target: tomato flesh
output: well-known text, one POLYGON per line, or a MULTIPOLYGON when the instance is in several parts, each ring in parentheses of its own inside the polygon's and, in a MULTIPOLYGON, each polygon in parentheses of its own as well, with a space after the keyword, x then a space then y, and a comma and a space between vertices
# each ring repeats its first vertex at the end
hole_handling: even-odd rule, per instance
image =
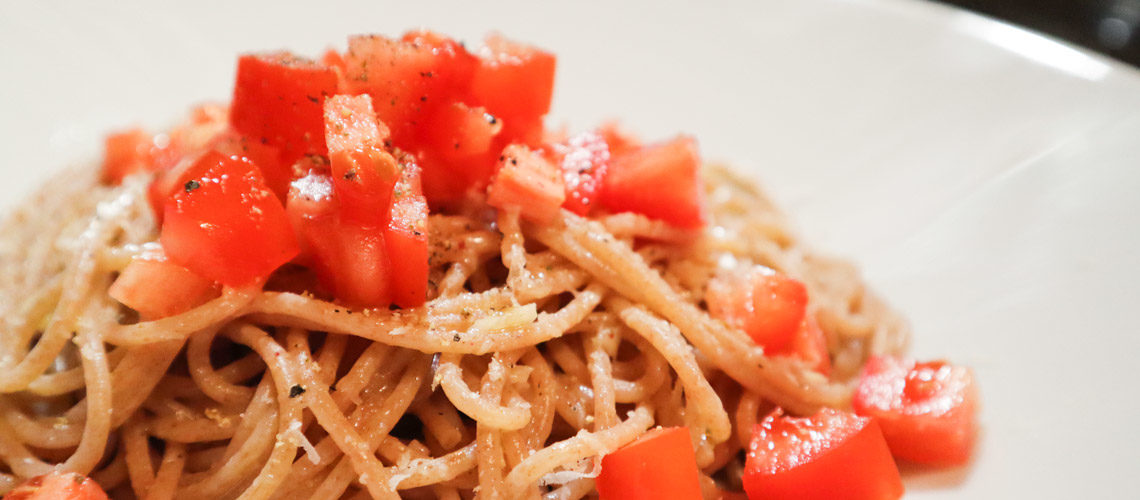
POLYGON ((419 167, 414 163, 406 162, 400 179, 397 183, 394 191, 388 226, 385 233, 388 254, 391 264, 391 289, 392 301, 401 308, 409 308, 423 305, 426 300, 429 265, 428 264, 428 208, 426 199, 422 191, 419 167))
POLYGON ((612 158, 603 183, 601 202, 609 210, 615 212, 635 212, 684 228, 698 228, 704 225, 707 218, 704 197, 703 181, 700 176, 700 160, 695 139, 687 136, 681 136, 667 142, 646 146, 612 158))
POLYGON ((402 40, 376 35, 350 37, 345 57, 346 83, 350 94, 368 93, 371 97, 377 116, 392 129, 395 146, 410 147, 414 145, 421 129, 431 126, 429 118, 437 107, 453 102, 465 92, 475 60, 463 47, 447 38, 427 32, 408 33, 402 40))
POLYGON ((813 499, 881 500, 901 498, 903 489, 899 473, 877 423, 869 418, 826 408, 813 416, 802 418, 786 417, 779 409, 754 427, 746 459, 743 484, 750 500, 813 499))
POLYGON ((556 218, 565 199, 565 194, 560 173, 557 168, 542 155, 522 145, 511 145, 504 150, 500 160, 500 168, 488 191, 487 203, 499 209, 518 208, 523 217, 538 222, 545 222, 556 218))
POLYGON ((493 34, 486 39, 471 81, 471 95, 474 103, 485 107, 493 114, 504 120, 504 137, 508 140, 533 145, 541 141, 542 118, 549 110, 553 93, 556 59, 553 54, 531 46, 511 41, 493 34))
POLYGON ((127 176, 138 172, 147 171, 153 168, 155 146, 151 135, 138 128, 127 130, 110 134, 105 138, 105 149, 104 160, 101 168, 103 183, 118 184, 127 176))
POLYGON ((4 496, 2 500, 108 500, 107 496, 95 481, 76 473, 54 471, 47 474, 29 479, 4 496))
POLYGON ((385 221, 393 187, 399 174, 399 169, 393 156, 385 150, 383 143, 390 135, 388 128, 378 121, 369 95, 350 96, 338 95, 327 99, 325 106, 325 136, 329 151, 332 178, 345 220, 366 225, 381 225, 385 221))
POLYGON ((333 180, 327 173, 311 172, 293 183, 287 202, 288 218, 298 237, 302 251, 299 259, 315 271, 322 287, 343 304, 355 307, 385 307, 391 302, 390 267, 384 235, 384 227, 364 224, 344 218, 333 180))
POLYGON ((600 473, 595 480, 600 500, 698 500, 702 498, 697 464, 688 429, 684 427, 672 427, 651 430, 632 443, 604 456, 600 473))
POLYGON ((824 375, 829 375, 831 368, 830 356, 828 350, 826 337, 815 318, 809 314, 804 317, 789 346, 789 355, 802 359, 808 367, 824 375))
POLYGON ((710 280, 706 294, 706 300, 710 312, 730 325, 744 331, 769 354, 779 354, 789 352, 791 344, 805 317, 808 299, 806 287, 798 281, 764 266, 757 265, 740 272, 723 273, 710 280))
POLYGON ((298 245, 280 202, 270 191, 256 166, 244 159, 211 152, 203 156, 191 170, 196 173, 165 204, 160 240, 171 262, 182 266, 205 278, 232 286, 241 286, 263 279, 298 253, 298 245))
POLYGON ((971 455, 977 431, 976 416, 977 392, 973 376, 968 369, 939 361, 922 363, 890 356, 877 356, 871 358, 866 364, 853 400, 853 407, 857 413, 875 418, 879 421, 888 444, 896 457, 918 463, 934 465, 955 465, 967 462, 971 455))
POLYGON ((565 199, 563 207, 581 216, 587 216, 595 202, 608 168, 610 152, 607 142, 599 133, 591 131, 582 133, 569 138, 563 143, 555 143, 551 149, 560 167, 565 188, 565 199))
POLYGON ((337 93, 338 77, 334 70, 322 64, 285 52, 244 56, 239 59, 235 86, 230 112, 230 122, 238 132, 257 141, 278 148, 281 154, 280 165, 287 168, 297 159, 307 154, 325 154, 322 107, 325 97, 337 93))
POLYGON ((184 267, 169 262, 160 250, 135 258, 126 266, 109 288, 108 293, 114 299, 138 312, 142 320, 157 319, 178 314, 194 308, 218 296, 219 290, 215 283, 192 272, 184 267))

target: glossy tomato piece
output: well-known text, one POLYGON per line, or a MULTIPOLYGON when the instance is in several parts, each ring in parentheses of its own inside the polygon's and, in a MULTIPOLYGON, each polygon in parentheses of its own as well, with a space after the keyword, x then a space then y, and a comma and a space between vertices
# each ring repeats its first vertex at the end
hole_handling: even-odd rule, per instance
POLYGON ((697 464, 688 429, 684 427, 670 427, 651 430, 632 443, 604 456, 600 473, 595 480, 600 500, 698 500, 702 498, 697 464))
POLYGON ((230 286, 246 285, 265 278, 281 265, 293 258, 298 252, 298 245, 281 203, 270 191, 256 166, 244 159, 211 152, 203 156, 192 170, 200 172, 187 180, 179 191, 165 202, 160 240, 170 261, 182 266, 203 277, 230 286))
POLYGON ((564 142, 553 144, 551 148, 556 162, 560 167, 566 193, 563 207, 579 215, 586 216, 596 201, 609 165, 610 157, 609 147, 606 141, 599 133, 591 131, 572 136, 564 142))
POLYGON ((790 417, 777 410, 754 427, 746 459, 743 483, 749 498, 753 500, 777 500, 786 499, 809 500, 885 500, 901 498, 903 486, 896 466, 877 423, 869 418, 826 408, 811 417, 800 418, 790 417))
POLYGON ((517 208, 523 217, 538 222, 545 222, 557 217, 565 198, 565 193, 559 169, 541 154, 521 145, 511 145, 504 150, 500 159, 499 169, 488 191, 487 203, 499 209, 517 208))
POLYGON ((471 82, 471 94, 474 104, 486 107, 488 111, 504 120, 504 136, 506 140, 534 144, 541 140, 542 118, 549 110, 553 92, 556 58, 552 53, 493 34, 485 40, 484 46, 479 52, 480 59, 471 82))
POLYGON ((56 471, 45 475, 35 477, 23 483, 5 495, 3 500, 108 500, 107 496, 95 481, 77 473, 61 472, 56 471))
POLYGON ((419 167, 414 163, 409 161, 404 164, 402 175, 394 190, 388 226, 385 235, 388 254, 391 264, 391 288, 392 302, 402 308, 409 308, 423 305, 426 299, 428 275, 428 204, 422 192, 419 167))
POLYGON ((977 392, 973 376, 969 369, 939 361, 921 363, 890 356, 877 356, 870 359, 866 364, 853 400, 853 407, 857 413, 878 419, 892 453, 897 457, 914 462, 935 465, 949 465, 965 463, 970 459, 976 435, 977 392))
POLYGON ((298 260, 315 271, 322 287, 335 297, 338 302, 355 307, 385 307, 391 302, 390 267, 384 235, 385 226, 363 225, 357 221, 344 218, 334 186, 334 181, 327 173, 311 172, 293 182, 287 204, 288 218, 300 241, 301 252, 298 260))
POLYGON ((328 148, 333 183, 342 209, 341 216, 347 221, 367 225, 380 226, 386 220, 393 187, 399 175, 399 168, 394 157, 384 149, 384 143, 390 136, 388 128, 378 121, 369 95, 355 96, 339 95, 329 98, 325 104, 325 135, 328 148))
POLYGON ((704 225, 707 217, 704 199, 703 181, 700 175, 700 160, 696 142, 692 137, 680 136, 667 142, 649 145, 613 158, 603 182, 601 203, 612 212, 635 212, 684 228, 697 228, 704 225))
POLYGON ((103 162, 101 170, 103 183, 117 185, 128 175, 153 169, 155 152, 155 146, 152 136, 139 128, 135 128, 109 134, 105 140, 105 149, 103 162))
POLYGON ((434 125, 424 131, 420 144, 416 150, 424 171, 423 181, 425 194, 433 203, 450 202, 464 199, 468 190, 481 190, 486 188, 494 171, 501 148, 497 139, 502 128, 502 121, 481 107, 473 107, 456 102, 438 109, 432 121, 434 125))
POLYGON ((806 287, 800 282, 764 266, 755 265, 743 270, 736 270, 719 274, 708 283, 705 299, 711 314, 723 320, 729 325, 744 331, 769 354, 789 353, 791 344, 805 318, 808 296, 806 287))
POLYGON ((286 214, 298 239, 299 251, 296 262, 310 267, 320 272, 317 266, 319 259, 313 246, 309 241, 313 236, 310 226, 321 225, 334 225, 337 217, 338 205, 334 196, 333 183, 330 173, 312 170, 292 182, 286 203, 286 214))
POLYGON ((831 363, 826 336, 813 316, 808 314, 801 323, 790 344, 788 354, 803 360, 810 368, 824 375, 830 375, 831 363))
POLYGON ((395 145, 406 148, 414 146, 420 130, 430 126, 430 117, 435 109, 460 99, 467 91, 475 60, 462 46, 448 38, 429 32, 413 32, 400 39, 393 39, 379 35, 351 36, 345 56, 346 85, 350 94, 369 93, 378 117, 391 128, 395 145))
MULTIPOLYGON (((279 149, 261 141, 240 134, 232 130, 217 137, 213 144, 213 149, 225 155, 243 157, 254 163, 262 173, 266 180, 267 185, 280 200, 284 200, 293 176, 290 166, 281 165, 281 153, 279 149)), ((173 193, 182 182, 173 184, 167 194, 173 193)))
POLYGON ((598 131, 608 145, 610 150, 611 156, 619 156, 638 149, 643 146, 641 140, 629 132, 625 130, 617 123, 612 121, 603 124, 598 131))
POLYGON ((281 166, 288 167, 297 159, 306 154, 325 154, 322 106, 325 98, 337 92, 338 80, 336 72, 323 64, 285 52, 246 55, 239 58, 235 86, 230 112, 230 122, 237 131, 246 136, 281 150, 281 166))
POLYGON ((150 320, 175 315, 197 307, 218 296, 220 291, 215 283, 192 272, 184 267, 169 262, 159 247, 134 259, 126 266, 108 289, 108 294, 117 301, 138 312, 141 319, 150 320))

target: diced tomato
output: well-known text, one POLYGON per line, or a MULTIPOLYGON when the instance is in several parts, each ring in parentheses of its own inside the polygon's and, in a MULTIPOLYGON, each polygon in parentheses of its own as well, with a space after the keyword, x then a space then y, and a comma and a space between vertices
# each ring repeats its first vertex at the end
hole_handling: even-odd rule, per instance
POLYGON ((200 276, 232 286, 245 285, 268 276, 274 270, 298 254, 298 245, 280 201, 271 193, 256 166, 244 159, 211 152, 203 156, 191 170, 196 173, 183 184, 183 188, 165 202, 163 223, 160 240, 171 262, 184 266, 200 276))
POLYGON ((471 81, 471 93, 474 104, 486 107, 490 112, 504 121, 503 137, 509 141, 517 141, 532 145, 541 140, 542 118, 549 110, 552 97, 556 62, 556 58, 553 54, 531 46, 511 41, 497 35, 487 37, 479 54, 481 58, 471 81))
POLYGON ((424 190, 429 200, 435 203, 456 201, 465 197, 467 190, 484 190, 492 177, 501 146, 497 140, 502 127, 502 121, 486 112, 483 107, 472 107, 456 102, 438 109, 432 118, 433 126, 423 131, 419 148, 415 150, 423 166, 424 174, 424 190))
POLYGON ((320 273, 317 267, 319 260, 313 245, 309 243, 313 232, 310 228, 311 225, 334 225, 338 207, 334 195, 332 177, 326 172, 311 171, 307 174, 293 181, 286 201, 286 212, 294 232, 297 236, 300 250, 296 259, 298 263, 312 267, 320 273))
POLYGON ((378 121, 369 95, 356 96, 340 95, 330 97, 325 104, 325 136, 328 147, 333 182, 345 220, 366 225, 381 226, 386 219, 393 187, 399 175, 399 168, 394 157, 384 149, 384 142, 389 136, 389 129, 378 121))
POLYGON ((281 154, 279 149, 256 139, 240 135, 235 130, 217 137, 212 148, 225 155, 244 157, 256 164, 266 180, 267 184, 279 199, 284 200, 289 188, 289 184, 292 180, 293 174, 290 167, 281 165, 281 154))
POLYGON ((552 152, 556 161, 560 166, 566 194, 563 207, 579 215, 586 216, 595 202, 608 168, 610 157, 609 147, 603 137, 596 132, 585 132, 569 138, 563 143, 557 143, 552 146, 552 152))
POLYGON ((405 162, 400 180, 395 187, 388 226, 385 236, 391 267, 391 289, 393 302, 402 308, 410 308, 422 305, 426 301, 428 274, 428 209, 427 202, 422 192, 419 167, 413 162, 405 162))
POLYGON ((330 48, 322 56, 320 62, 334 71, 337 75, 338 87, 338 93, 348 92, 347 82, 346 69, 347 64, 342 54, 330 48))
POLYGON ((184 267, 169 262, 159 247, 133 259, 123 270, 108 290, 108 294, 114 299, 136 311, 143 320, 150 320, 174 315, 190 310, 218 296, 219 290, 215 283, 192 272, 184 267))
POLYGON ((239 60, 230 117, 231 123, 236 130, 246 136, 279 149, 281 153, 281 166, 288 167, 298 158, 307 154, 325 154, 322 105, 325 98, 337 92, 338 79, 334 70, 322 64, 285 52, 242 56, 239 60))
POLYGON ((751 500, 812 499, 879 500, 898 499, 904 492, 897 467, 891 456, 878 425, 874 420, 824 407, 814 416, 802 418, 787 417, 778 409, 754 427, 747 455, 743 480, 744 488, 751 500))
POLYGON ((108 500, 107 496, 95 481, 76 473, 54 471, 45 475, 35 477, 23 483, 5 495, 2 500, 108 500))
POLYGON ((600 473, 595 480, 600 500, 698 500, 702 498, 697 464, 688 429, 684 427, 670 427, 651 430, 632 443, 604 456, 600 473))
POLYGON ((966 463, 970 458, 977 430, 976 418, 977 392, 973 376, 969 369, 939 361, 918 363, 913 360, 887 356, 876 356, 867 361, 852 404, 857 413, 875 418, 880 424, 892 452, 896 457, 914 462, 935 465, 949 465, 966 463))
POLYGON ((680 136, 667 142, 649 145, 613 158, 604 181, 600 200, 605 207, 614 212, 635 212, 685 228, 695 228, 703 226, 706 220, 703 183, 700 173, 700 160, 695 139, 687 136, 680 136))
POLYGON ((358 222, 344 219, 334 186, 334 179, 325 173, 311 172, 293 183, 287 206, 288 217, 298 237, 302 251, 299 260, 314 269, 322 286, 345 305, 367 307, 385 307, 391 302, 391 269, 384 236, 384 227, 363 225, 358 222))
POLYGON ((705 298, 711 314, 723 320, 728 324, 744 331, 769 354, 787 353, 791 344, 805 317, 808 298, 806 287, 798 281, 764 266, 755 265, 744 270, 722 273, 713 278, 708 284, 705 298))
POLYGON ((504 150, 500 159, 499 169, 488 191, 487 203, 501 209, 513 207, 519 209, 522 216, 537 222, 545 222, 557 217, 561 206, 565 199, 565 193, 559 169, 540 154, 522 145, 511 145, 504 150))
POLYGON ((610 150, 611 156, 618 156, 633 151, 642 147, 642 143, 638 138, 624 130, 615 122, 611 122, 603 123, 598 132, 608 144, 610 150))
POLYGON ((809 314, 804 317, 789 346, 789 355, 802 359, 810 368, 824 375, 830 375, 831 364, 826 337, 813 316, 809 314))
POLYGON ((151 169, 153 144, 151 135, 138 128, 110 134, 105 138, 105 150, 102 168, 102 179, 105 184, 119 184, 126 176, 151 169))
POLYGON ((464 95, 476 60, 462 46, 445 37, 428 32, 414 32, 399 40, 376 35, 350 37, 345 57, 348 92, 354 94, 366 93, 371 95, 378 118, 392 128, 394 145, 407 148, 413 145, 421 128, 430 126, 429 119, 434 109, 452 102, 464 95))

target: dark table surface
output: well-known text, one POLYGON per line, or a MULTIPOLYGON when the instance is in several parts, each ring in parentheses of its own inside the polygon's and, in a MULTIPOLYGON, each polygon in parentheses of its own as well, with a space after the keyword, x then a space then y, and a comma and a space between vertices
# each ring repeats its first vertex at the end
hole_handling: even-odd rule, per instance
POLYGON ((958 6, 1029 28, 1091 49, 1136 66, 1140 66, 1140 22, 1140 0, 934 0, 958 6))

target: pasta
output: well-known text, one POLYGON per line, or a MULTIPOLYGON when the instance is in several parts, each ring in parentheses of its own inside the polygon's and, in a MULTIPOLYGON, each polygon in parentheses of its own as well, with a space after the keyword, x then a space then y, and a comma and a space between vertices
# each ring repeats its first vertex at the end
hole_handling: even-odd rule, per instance
POLYGON ((480 200, 431 217, 429 301, 411 310, 351 309, 293 288, 288 266, 263 285, 226 289, 218 298, 176 316, 142 322, 106 294, 115 277, 157 234, 145 197, 146 176, 129 177, 121 186, 103 187, 89 169, 65 172, 6 219, 0 244, 0 374, 0 492, 57 467, 90 475, 114 497, 157 499, 226 498, 580 498, 591 494, 601 456, 630 442, 654 426, 688 426, 707 496, 719 488, 738 488, 748 432, 764 409, 777 405, 795 413, 849 405, 855 375, 870 355, 901 352, 909 337, 904 322, 864 285, 851 265, 810 251, 766 196, 724 168, 708 167, 705 175, 712 220, 706 231, 685 231, 630 212, 587 219, 563 210, 550 224, 533 223, 506 209, 489 218, 480 200), (805 282, 812 298, 809 311, 826 334, 832 376, 819 375, 794 358, 768 356, 742 333, 710 315, 701 298, 707 282, 720 268, 743 263, 762 264, 805 282))

